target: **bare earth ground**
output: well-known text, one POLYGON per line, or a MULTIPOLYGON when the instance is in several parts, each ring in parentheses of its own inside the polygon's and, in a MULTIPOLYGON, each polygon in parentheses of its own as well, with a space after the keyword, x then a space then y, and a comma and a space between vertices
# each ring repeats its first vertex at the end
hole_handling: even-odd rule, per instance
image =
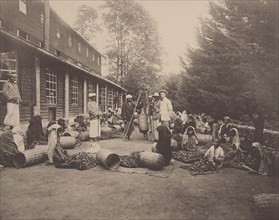
MULTIPOLYGON (((22 169, 5 168, 1 170, 0 190, 1 194, 1 220, 14 219, 133 219, 252 219, 249 207, 248 200, 252 196, 257 193, 277 192, 277 178, 250 175, 245 171, 227 168, 225 173, 197 176, 193 176, 186 170, 179 168, 180 163, 175 162, 173 171, 169 178, 162 178, 140 174, 130 174, 91 169, 84 171, 60 169, 53 167, 39 165, 22 169)), ((127 154, 135 150, 149 150, 153 142, 143 140, 142 135, 134 131, 133 141, 124 141, 120 138, 98 142, 100 146, 120 154, 127 154)), ((87 142, 81 148, 87 148, 91 144, 87 142)))

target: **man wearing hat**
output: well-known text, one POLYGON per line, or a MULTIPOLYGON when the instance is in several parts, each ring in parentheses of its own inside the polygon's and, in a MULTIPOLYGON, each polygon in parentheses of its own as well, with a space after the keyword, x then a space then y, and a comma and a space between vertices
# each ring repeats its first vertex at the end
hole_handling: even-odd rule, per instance
POLYGON ((124 130, 126 135, 126 139, 131 140, 130 137, 134 129, 133 122, 131 124, 129 128, 129 123, 134 114, 134 104, 132 102, 132 95, 128 94, 126 97, 126 101, 124 102, 122 106, 122 110, 121 115, 124 122, 124 130))
POLYGON ((20 95, 16 80, 18 78, 17 77, 16 73, 10 73, 9 75, 9 79, 3 86, 3 96, 5 97, 7 104, 7 115, 6 115, 3 123, 5 128, 12 128, 20 125, 19 105, 22 101, 20 95))
POLYGON ((160 102, 160 119, 161 123, 169 128, 170 126, 171 114, 173 110, 172 104, 170 100, 166 97, 168 94, 169 93, 165 90, 161 90, 159 91, 160 99, 161 97, 159 104, 160 102))
POLYGON ((100 125, 100 116, 102 113, 96 101, 96 93, 89 93, 88 110, 90 122, 90 130, 89 135, 91 139, 95 140, 99 138, 100 138, 101 134, 100 125))
POLYGON ((160 103, 159 101, 160 97, 158 92, 154 93, 153 96, 154 102, 153 107, 152 124, 152 130, 154 137, 154 141, 158 141, 159 139, 159 135, 157 129, 157 128, 160 124, 159 117, 160 119, 160 103))

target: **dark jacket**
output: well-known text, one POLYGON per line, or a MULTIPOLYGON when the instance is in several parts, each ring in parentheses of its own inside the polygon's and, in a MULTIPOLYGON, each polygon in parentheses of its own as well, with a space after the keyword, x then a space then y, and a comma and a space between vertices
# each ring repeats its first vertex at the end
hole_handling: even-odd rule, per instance
POLYGON ((134 113, 134 104, 132 103, 124 102, 122 106, 122 110, 121 115, 123 120, 129 121, 133 115, 134 113))
POLYGON ((166 161, 166 165, 168 165, 172 157, 171 140, 172 135, 171 134, 170 130, 165 126, 163 125, 161 125, 157 127, 157 130, 159 134, 159 140, 158 140, 156 148, 157 148, 158 152, 159 153, 163 155, 166 161))

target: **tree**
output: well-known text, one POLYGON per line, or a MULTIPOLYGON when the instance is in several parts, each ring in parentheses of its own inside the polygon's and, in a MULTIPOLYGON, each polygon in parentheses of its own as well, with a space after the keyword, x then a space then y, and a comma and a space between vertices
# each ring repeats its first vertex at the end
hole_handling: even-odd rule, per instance
POLYGON ((255 127, 255 141, 262 142, 262 137, 265 119, 274 115, 278 116, 278 67, 277 63, 278 59, 278 37, 277 32, 278 16, 278 3, 275 1, 243 1, 225 0, 220 3, 210 3, 209 11, 211 18, 203 19, 201 28, 198 33, 197 37, 199 45, 198 49, 187 48, 187 59, 181 58, 182 64, 182 83, 178 93, 184 94, 186 102, 190 105, 192 109, 198 112, 206 112, 221 117, 228 113, 235 118, 239 118, 244 114, 249 114, 253 120, 255 127))
POLYGON ((110 35, 110 39, 106 54, 109 60, 110 79, 114 79, 114 81, 132 89, 140 87, 140 84, 149 87, 153 84, 156 79, 156 73, 160 70, 161 64, 160 56, 161 54, 161 50, 159 42, 159 37, 156 24, 147 11, 137 2, 130 0, 106 0, 104 6, 105 12, 103 15, 104 22, 110 35), (141 76, 138 78, 135 76, 141 76))
POLYGON ((74 24, 74 29, 82 36, 88 41, 90 41, 94 36, 95 38, 95 33, 101 30, 100 26, 98 25, 96 21, 98 17, 98 14, 96 10, 86 5, 81 5, 78 9, 77 15, 77 19, 74 24))

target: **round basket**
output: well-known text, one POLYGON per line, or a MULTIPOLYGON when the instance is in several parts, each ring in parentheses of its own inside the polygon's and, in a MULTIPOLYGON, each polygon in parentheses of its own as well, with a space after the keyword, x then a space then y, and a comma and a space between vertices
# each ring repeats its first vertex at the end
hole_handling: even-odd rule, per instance
POLYGON ((115 129, 117 131, 121 131, 121 129, 122 129, 120 125, 114 125, 113 124, 112 129, 115 129))
POLYGON ((64 136, 60 137, 60 143, 62 148, 65 149, 73 149, 75 147, 76 143, 76 138, 69 136, 64 136))
POLYGON ((21 153, 16 154, 13 160, 13 162, 16 168, 21 168, 32 165, 41 163, 47 160, 47 153, 48 145, 38 145, 33 149, 27 150, 21 153))
POLYGON ((78 137, 81 141, 89 141, 90 140, 89 131, 84 131, 86 132, 81 132, 78 137))
POLYGON ((159 153, 147 152, 142 152, 140 155, 140 161, 142 166, 153 170, 161 170, 165 165, 165 161, 164 157, 160 154, 159 153))
POLYGON ((279 195, 277 194, 268 194, 262 193, 260 194, 255 195, 251 198, 250 205, 251 211, 255 219, 277 219, 279 207, 278 201, 279 199, 279 195))
POLYGON ((120 165, 120 159, 119 155, 116 154, 108 150, 104 150, 102 149, 97 152, 97 159, 99 163, 100 164, 106 168, 106 169, 113 170, 117 169, 120 165))
POLYGON ((79 132, 75 131, 68 131, 66 132, 65 133, 64 131, 63 136, 68 136, 76 138, 79 136, 79 132))
POLYGON ((178 141, 172 138, 171 141, 171 148, 174 150, 178 150, 179 146, 179 145, 178 141))
POLYGON ((213 139, 212 135, 206 134, 199 134, 198 132, 197 137, 199 143, 205 143, 203 144, 209 143, 213 141, 213 139))

